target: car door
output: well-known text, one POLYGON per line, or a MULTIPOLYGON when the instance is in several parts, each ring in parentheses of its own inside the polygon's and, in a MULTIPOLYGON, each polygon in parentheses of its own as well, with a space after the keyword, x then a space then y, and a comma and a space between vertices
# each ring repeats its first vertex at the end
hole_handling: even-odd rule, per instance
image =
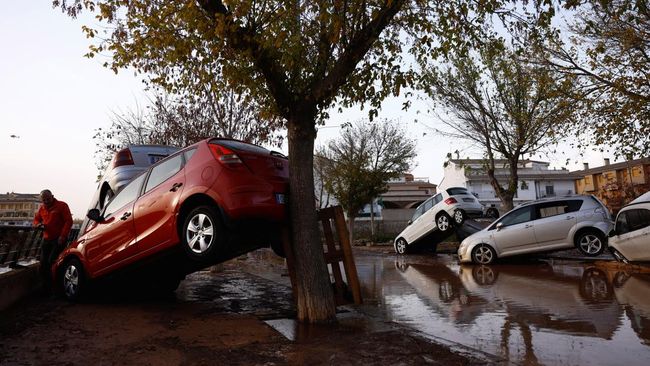
POLYGON ((140 192, 143 183, 146 176, 142 173, 125 186, 106 206, 102 215, 104 219, 91 225, 84 242, 84 250, 90 272, 99 275, 111 269, 125 259, 135 254, 137 249, 133 213, 133 206, 140 192))
POLYGON ((637 261, 645 261, 650 260, 650 210, 646 209, 630 209, 620 213, 617 219, 616 228, 617 235, 616 240, 618 249, 627 259, 637 261))
POLYGON ((578 210, 582 202, 581 200, 564 200, 560 201, 544 202, 535 205, 536 214, 536 218, 534 222, 534 229, 536 241, 540 247, 561 244, 572 246, 572 238, 569 238, 569 234, 577 222, 577 216, 575 212, 578 210))
POLYGON ((163 247, 167 244, 177 242, 177 234, 175 222, 175 216, 185 182, 185 176, 183 166, 183 154, 178 153, 151 167, 145 186, 143 195, 136 201, 134 211, 135 221, 135 229, 140 253, 145 253, 159 246, 163 247))
POLYGON ((515 210, 504 216, 496 225, 492 227, 492 231, 493 239, 500 254, 526 249, 536 242, 534 228, 534 205, 530 205, 515 210))
POLYGON ((404 236, 408 243, 411 243, 416 240, 420 238, 424 229, 425 223, 423 216, 425 212, 425 207, 431 205, 431 198, 417 207, 411 220, 411 224, 408 226, 404 236))

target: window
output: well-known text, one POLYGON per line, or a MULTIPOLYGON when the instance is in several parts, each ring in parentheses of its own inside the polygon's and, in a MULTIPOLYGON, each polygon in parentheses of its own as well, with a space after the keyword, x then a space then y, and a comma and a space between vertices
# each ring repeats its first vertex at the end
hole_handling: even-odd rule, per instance
POLYGON ((437 194, 437 195, 433 197, 434 205, 437 204, 442 201, 442 196, 441 194, 437 194))
POLYGON ((153 167, 150 175, 146 185, 145 192, 149 191, 153 188, 157 186, 171 177, 179 171, 180 171, 182 163, 182 159, 180 153, 170 158, 161 162, 153 167))
POLYGON ((426 201, 425 200, 424 207, 424 211, 422 212, 425 212, 432 208, 433 206, 433 199, 431 198, 426 201))
POLYGON ((183 153, 184 154, 184 158, 186 163, 189 161, 196 151, 196 148, 194 148, 189 150, 188 150, 183 153))
POLYGON ((616 224, 616 231, 618 235, 619 235, 634 231, 644 228, 650 225, 650 211, 645 209, 632 209, 623 212, 618 216, 616 224))
POLYGON ((411 220, 413 222, 418 218, 424 213, 424 204, 421 204, 416 210, 411 220))
POLYGON ((545 187, 546 193, 546 195, 549 196, 554 196, 554 186, 547 186, 545 187))
POLYGON ((458 187, 460 188, 450 188, 446 190, 449 195, 467 195, 469 194, 466 188, 458 187))
POLYGON ((504 226, 509 226, 527 222, 532 220, 533 206, 527 206, 516 210, 504 217, 499 222, 503 223, 504 226))
POLYGON ((270 154, 270 151, 262 147, 238 141, 230 140, 221 140, 217 139, 210 142, 211 143, 215 143, 226 147, 232 149, 245 152, 251 152, 263 154, 270 154))
POLYGON ((110 202, 107 206, 104 212, 104 218, 109 216, 127 204, 135 200, 138 196, 143 182, 147 174, 142 174, 135 178, 120 191, 110 202))

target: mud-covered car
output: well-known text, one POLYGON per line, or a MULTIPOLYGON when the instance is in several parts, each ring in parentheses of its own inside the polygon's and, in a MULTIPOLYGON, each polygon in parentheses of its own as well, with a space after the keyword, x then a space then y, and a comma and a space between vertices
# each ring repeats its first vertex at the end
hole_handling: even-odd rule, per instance
POLYGON ((607 235, 612 227, 609 211, 595 196, 575 195, 534 201, 519 206, 510 211, 484 229, 463 240, 458 249, 459 262, 472 262, 480 264, 489 264, 498 258, 530 253, 569 249, 575 247, 588 256, 599 256, 607 246, 607 235))
POLYGON ((617 215, 614 229, 610 232, 609 237, 610 250, 615 258, 619 261, 625 262, 634 261, 650 261, 650 191, 634 200, 620 210, 617 215))
POLYGON ((165 158, 130 180, 102 209, 92 208, 87 215, 91 222, 88 227, 59 257, 53 267, 53 276, 67 298, 73 301, 83 294, 89 281, 101 278, 138 267, 149 267, 164 260, 166 265, 161 266, 154 280, 169 289, 175 289, 186 274, 270 244, 279 252, 281 223, 286 220, 286 196, 288 192, 288 159, 284 156, 261 147, 235 140, 214 138, 201 141, 165 158))

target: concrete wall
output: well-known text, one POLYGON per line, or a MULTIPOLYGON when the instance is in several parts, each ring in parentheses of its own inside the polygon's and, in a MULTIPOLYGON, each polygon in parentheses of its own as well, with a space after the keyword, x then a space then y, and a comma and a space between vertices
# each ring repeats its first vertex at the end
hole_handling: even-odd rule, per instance
POLYGON ((40 277, 38 272, 39 264, 37 263, 19 269, 15 269, 5 273, 0 274, 0 311, 7 308, 25 296, 39 289, 41 285, 40 277))

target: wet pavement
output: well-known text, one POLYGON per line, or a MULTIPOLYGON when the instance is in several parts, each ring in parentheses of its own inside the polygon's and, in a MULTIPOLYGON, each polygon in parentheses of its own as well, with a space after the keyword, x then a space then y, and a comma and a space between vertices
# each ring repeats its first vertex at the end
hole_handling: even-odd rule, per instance
POLYGON ((387 320, 406 325, 436 340, 457 344, 518 364, 597 365, 650 365, 650 274, 634 273, 634 268, 589 262, 554 260, 515 259, 507 263, 489 266, 459 265, 450 254, 395 256, 390 248, 379 252, 363 250, 355 252, 355 257, 365 300, 379 308, 387 320))

